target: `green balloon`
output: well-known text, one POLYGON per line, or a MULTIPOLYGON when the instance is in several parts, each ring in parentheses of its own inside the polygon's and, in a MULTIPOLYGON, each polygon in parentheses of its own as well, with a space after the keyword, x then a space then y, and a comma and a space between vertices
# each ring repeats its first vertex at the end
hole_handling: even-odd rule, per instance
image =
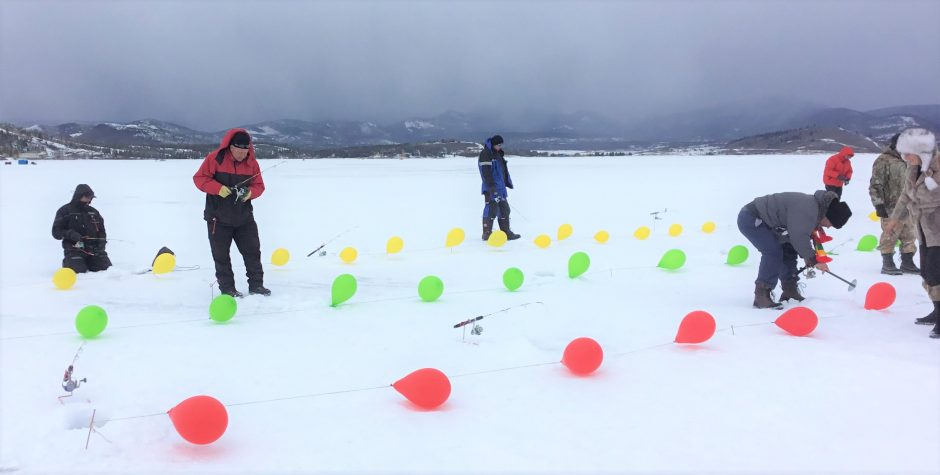
POLYGON ((444 289, 444 285, 441 279, 435 276, 427 276, 420 281, 418 288, 418 292, 421 299, 426 302, 432 302, 438 299, 442 294, 444 289))
POLYGON ((741 245, 736 245, 729 250, 727 259, 726 263, 729 265, 738 265, 744 263, 747 259, 749 255, 749 251, 745 246, 741 245))
POLYGON ((864 235, 859 241, 857 246, 857 250, 864 252, 869 252, 875 249, 878 245, 878 239, 873 235, 864 235))
POLYGON ((670 270, 676 270, 680 268, 685 264, 686 256, 683 251, 677 249, 673 249, 666 252, 661 259, 657 267, 659 267, 670 270))
POLYGON ((588 270, 590 266, 590 258, 585 252, 576 252, 569 257, 568 268, 569 278, 575 278, 580 276, 588 270))
POLYGON ((75 319, 75 325, 78 332, 85 338, 91 338, 95 337, 103 332, 107 325, 108 321, 107 312, 102 308, 95 305, 89 305, 80 310, 75 319))
POLYGON ((331 307, 335 307, 340 304, 348 300, 354 296, 357 290, 357 281, 354 276, 347 274, 342 274, 335 279, 333 283, 331 292, 332 296, 331 301, 331 307))
POLYGON ((218 322, 225 322, 233 318, 237 310, 237 303, 234 297, 227 294, 221 294, 213 299, 209 307, 209 315, 212 320, 218 322))
POLYGON ((511 291, 514 291, 520 288, 523 284, 524 280, 524 276, 523 272, 519 268, 511 267, 506 270, 503 275, 503 282, 506 288, 511 291))

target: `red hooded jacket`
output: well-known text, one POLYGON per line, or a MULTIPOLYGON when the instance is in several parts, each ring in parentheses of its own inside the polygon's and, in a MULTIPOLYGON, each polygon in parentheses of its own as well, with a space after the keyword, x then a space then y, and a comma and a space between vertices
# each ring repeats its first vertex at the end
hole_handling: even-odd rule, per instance
POLYGON ((193 177, 196 187, 206 193, 206 206, 203 217, 208 221, 237 226, 253 220, 253 209, 251 201, 258 198, 263 194, 265 187, 258 162, 255 157, 253 143, 249 144, 249 152, 247 158, 240 162, 236 162, 228 149, 233 136, 238 132, 249 133, 244 129, 236 128, 228 131, 222 139, 219 148, 209 153, 193 177), (237 200, 235 187, 246 188, 250 193, 250 199, 243 201, 237 200), (225 199, 217 194, 223 185, 233 189, 233 193, 225 199))
POLYGON ((851 165, 850 158, 854 156, 854 151, 848 146, 842 148, 839 152, 829 158, 826 162, 823 178, 824 184, 829 186, 844 187, 844 182, 837 177, 843 176, 847 179, 851 179, 853 170, 851 165))

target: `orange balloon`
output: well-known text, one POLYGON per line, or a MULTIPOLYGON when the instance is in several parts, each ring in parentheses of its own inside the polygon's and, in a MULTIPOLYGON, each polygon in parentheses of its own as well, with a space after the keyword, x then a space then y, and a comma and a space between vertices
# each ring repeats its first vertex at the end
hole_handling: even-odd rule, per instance
POLYGON ((597 370, 601 365, 603 360, 603 351, 599 343, 592 339, 586 337, 582 337, 574 340, 569 343, 564 351, 562 362, 572 373, 581 376, 585 376, 590 374, 597 370))
POLYGON ((786 311, 777 318, 774 323, 782 329, 795 336, 805 336, 814 331, 818 324, 818 317, 812 310, 806 307, 795 307, 786 311))
POLYGON ((704 311, 693 311, 685 316, 680 324, 675 340, 676 343, 688 343, 693 344, 702 343, 708 340, 714 335, 716 328, 716 323, 712 315, 704 311))
POLYGON ((894 302, 896 298, 896 290, 892 285, 886 282, 880 282, 871 286, 867 292, 864 308, 868 310, 882 310, 891 306, 894 302))
POLYGON ((188 398, 169 410, 168 414, 179 435, 189 442, 195 444, 203 445, 212 443, 221 437, 227 428, 228 420, 226 408, 217 400, 209 396, 201 395, 188 398))
POLYGON ((443 372, 432 368, 423 368, 413 372, 391 385, 411 402, 424 409, 433 409, 441 405, 448 399, 451 392, 451 385, 449 380, 443 372))

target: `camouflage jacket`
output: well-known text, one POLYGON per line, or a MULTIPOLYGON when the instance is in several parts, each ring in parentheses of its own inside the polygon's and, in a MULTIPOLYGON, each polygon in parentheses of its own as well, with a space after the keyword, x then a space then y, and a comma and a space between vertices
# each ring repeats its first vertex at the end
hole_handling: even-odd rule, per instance
POLYGON ((907 170, 907 165, 896 151, 886 148, 884 152, 876 159, 873 165, 869 188, 870 199, 874 206, 884 205, 886 210, 890 214, 897 202, 904 187, 907 170))

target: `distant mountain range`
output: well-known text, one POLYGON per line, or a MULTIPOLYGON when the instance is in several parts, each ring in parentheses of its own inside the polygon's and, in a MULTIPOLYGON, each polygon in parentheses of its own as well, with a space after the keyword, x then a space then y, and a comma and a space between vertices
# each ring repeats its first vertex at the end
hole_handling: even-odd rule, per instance
MULTIPOLYGON (((297 156, 319 156, 349 147, 366 147, 448 141, 479 142, 496 133, 504 135, 509 150, 640 150, 661 147, 665 144, 672 146, 709 144, 721 148, 724 144, 743 143, 765 150, 772 142, 784 147, 781 151, 819 150, 828 143, 852 143, 877 149, 893 134, 906 127, 919 126, 940 131, 940 105, 899 106, 868 111, 826 107, 784 98, 767 99, 693 110, 685 113, 659 116, 626 123, 592 112, 557 114, 529 114, 529 120, 507 120, 493 114, 472 114, 450 111, 431 117, 412 118, 385 125, 362 121, 307 121, 286 119, 239 125, 250 131, 257 144, 271 152, 297 156), (788 148, 787 142, 768 138, 769 133, 816 130, 814 139, 800 142, 800 148, 788 148), (846 134, 858 136, 850 140, 846 134)), ((225 131, 203 132, 161 120, 146 119, 127 123, 69 123, 51 126, 20 124, 20 130, 79 149, 84 145, 97 149, 145 150, 149 148, 202 151, 216 145, 225 131)))

